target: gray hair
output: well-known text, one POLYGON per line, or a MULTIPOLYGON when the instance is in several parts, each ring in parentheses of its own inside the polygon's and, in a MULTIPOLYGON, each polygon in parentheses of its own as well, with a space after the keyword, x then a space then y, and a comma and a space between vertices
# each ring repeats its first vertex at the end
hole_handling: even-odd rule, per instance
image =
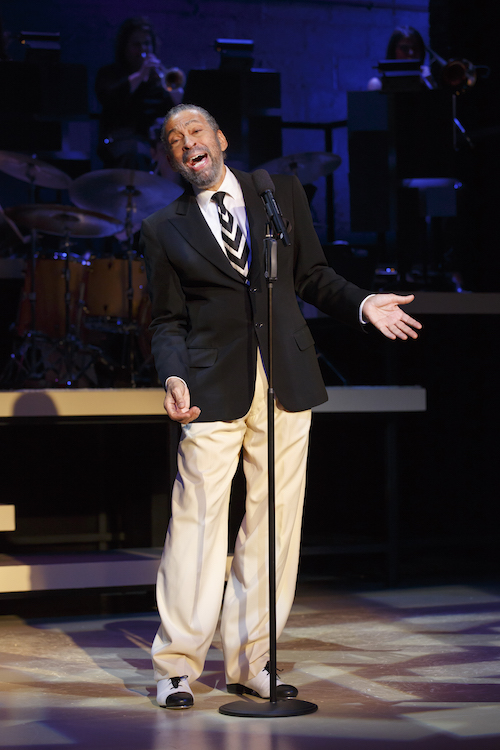
POLYGON ((195 111, 204 117, 215 133, 220 130, 218 123, 210 113, 201 106, 192 104, 181 103, 175 106, 168 111, 161 127, 160 138, 164 147, 168 152, 169 146, 168 141, 167 141, 165 128, 168 121, 179 113, 185 111, 195 111))

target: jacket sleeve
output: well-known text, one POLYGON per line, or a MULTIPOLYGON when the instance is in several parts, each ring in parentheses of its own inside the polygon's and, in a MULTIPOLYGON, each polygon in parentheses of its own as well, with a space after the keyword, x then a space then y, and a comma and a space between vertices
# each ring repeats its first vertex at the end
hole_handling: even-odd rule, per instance
POLYGON ((362 302, 371 292, 362 289, 345 279, 329 266, 314 227, 306 195, 298 179, 294 177, 292 183, 292 191, 294 226, 294 273, 295 289, 298 296, 305 301, 316 306, 321 311, 348 325, 359 326, 359 308, 362 302))
POLYGON ((150 296, 152 304, 152 321, 150 328, 153 334, 151 347, 160 381, 163 384, 168 377, 175 376, 182 378, 189 384, 189 359, 186 344, 186 337, 188 325, 188 315, 183 291, 178 276, 169 261, 166 252, 146 219, 142 225, 140 243, 145 262, 150 296))

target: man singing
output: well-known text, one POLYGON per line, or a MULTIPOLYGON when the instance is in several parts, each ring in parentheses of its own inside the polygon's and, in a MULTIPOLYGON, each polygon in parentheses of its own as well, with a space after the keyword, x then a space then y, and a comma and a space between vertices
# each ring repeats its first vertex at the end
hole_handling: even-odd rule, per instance
MULTIPOLYGON (((161 135, 171 166, 191 184, 182 196, 144 221, 141 236, 152 300, 152 348, 159 377, 166 389, 164 406, 170 418, 183 426, 178 452, 178 473, 172 493, 172 514, 157 580, 157 599, 161 624, 151 649, 159 706, 173 709, 190 708, 194 701, 191 683, 201 675, 222 607, 221 632, 228 692, 269 698, 271 679, 276 680, 278 698, 294 697, 298 690, 269 672, 267 538, 267 292, 263 254, 267 215, 249 174, 227 168, 223 161, 228 142, 212 116, 200 107, 181 104, 168 112, 161 135), (241 450, 247 489, 245 515, 238 534, 229 579, 224 593, 230 488, 241 450)), ((277 637, 283 631, 293 602, 298 564, 311 408, 327 400, 310 331, 301 314, 296 296, 354 328, 369 322, 390 339, 416 338, 421 325, 398 306, 412 301, 413 295, 371 294, 346 281, 328 266, 314 229, 306 197, 296 177, 274 175, 276 200, 290 225, 291 247, 278 246, 278 280, 274 286, 274 353, 276 501, 276 601, 277 637)))

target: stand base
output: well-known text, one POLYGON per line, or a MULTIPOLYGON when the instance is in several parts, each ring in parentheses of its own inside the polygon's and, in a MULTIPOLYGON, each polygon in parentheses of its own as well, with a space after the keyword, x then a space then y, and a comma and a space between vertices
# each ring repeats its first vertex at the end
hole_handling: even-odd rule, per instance
POLYGON ((312 713, 318 710, 317 704, 297 699, 289 698, 287 699, 279 700, 275 703, 270 702, 262 703, 258 703, 251 700, 242 700, 226 704, 218 708, 220 713, 226 715, 242 717, 268 718, 297 716, 312 713))

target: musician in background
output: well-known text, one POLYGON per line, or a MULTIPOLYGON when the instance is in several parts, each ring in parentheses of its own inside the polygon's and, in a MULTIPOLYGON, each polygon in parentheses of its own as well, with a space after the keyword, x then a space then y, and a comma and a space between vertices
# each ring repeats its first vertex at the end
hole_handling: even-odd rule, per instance
POLYGON ((157 37, 148 19, 140 16, 124 20, 117 34, 115 49, 115 62, 100 69, 97 74, 95 85, 96 95, 102 106, 100 121, 100 141, 98 152, 105 168, 129 168, 150 171, 151 165, 149 130, 158 117, 163 117, 170 108, 181 101, 183 93, 180 70, 178 80, 173 83, 167 79, 167 70, 157 55, 157 37))
MULTIPOLYGON (((420 33, 414 28, 410 26, 402 26, 396 28, 393 32, 388 43, 385 58, 387 60, 418 60, 420 63, 420 75, 423 88, 433 89, 438 88, 428 65, 424 64, 426 52, 426 48, 425 43, 420 33)), ((380 78, 376 76, 371 79, 368 83, 367 90, 379 90, 383 87, 380 78)))

